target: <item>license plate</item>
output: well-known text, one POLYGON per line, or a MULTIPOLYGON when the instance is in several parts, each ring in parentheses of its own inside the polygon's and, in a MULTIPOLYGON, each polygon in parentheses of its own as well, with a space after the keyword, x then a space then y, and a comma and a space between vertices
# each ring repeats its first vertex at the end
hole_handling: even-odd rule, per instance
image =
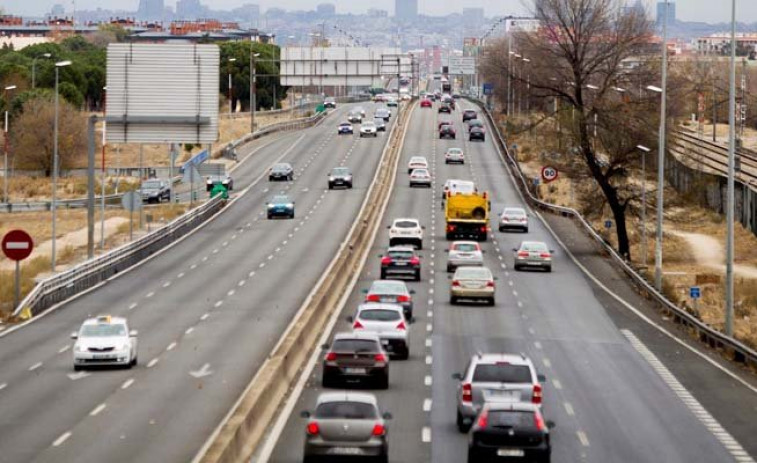
POLYGON ((355 447, 334 447, 329 450, 329 454, 344 455, 362 455, 362 449, 355 447))
POLYGON ((364 368, 360 368, 349 367, 345 368, 345 373, 348 374, 366 374, 366 369, 364 368))
POLYGON ((497 451, 497 455, 503 457, 523 457, 525 452, 521 449, 498 449, 497 451))
POLYGON ((505 399, 510 400, 519 400, 519 393, 516 391, 510 391, 490 390, 486 392, 485 396, 489 398, 505 399))
POLYGON ((409 264, 406 262, 396 262, 394 265, 399 267, 406 266, 409 264))
POLYGON ((96 359, 115 359, 116 357, 115 355, 111 354, 93 354, 93 358, 96 359))
POLYGON ((383 297, 379 299, 381 300, 379 301, 384 302, 395 302, 395 299, 391 297, 383 297))
POLYGON ((384 346, 389 346, 389 340, 383 339, 382 338, 381 343, 384 346))

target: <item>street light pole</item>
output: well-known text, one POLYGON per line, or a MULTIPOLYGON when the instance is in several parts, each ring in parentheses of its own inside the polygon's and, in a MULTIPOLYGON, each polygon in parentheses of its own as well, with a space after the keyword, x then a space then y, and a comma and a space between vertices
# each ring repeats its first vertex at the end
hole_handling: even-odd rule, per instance
POLYGON ((663 215, 664 193, 664 170, 666 134, 666 107, 667 85, 667 67, 668 63, 667 42, 668 35, 667 30, 667 26, 669 6, 669 0, 665 0, 663 24, 663 33, 661 101, 658 152, 658 166, 656 218, 655 267, 655 287, 658 291, 662 291, 662 269, 663 247, 663 215))
POLYGON ((507 100, 506 104, 507 110, 506 110, 508 118, 512 115, 511 100, 512 102, 511 94, 512 82, 512 58, 514 54, 511 47, 512 43, 512 36, 508 34, 508 63, 507 96, 507 100))
MULTIPOLYGON (((232 98, 233 95, 232 90, 232 68, 230 64, 229 68, 228 79, 228 88, 229 110, 229 115, 231 115, 233 111, 232 98)), ((236 61, 236 58, 229 58, 227 62, 232 63, 236 61)))
POLYGON ((72 61, 68 61, 55 62, 55 83, 54 116, 54 148, 53 161, 52 184, 52 200, 51 204, 52 214, 52 241, 51 270, 55 274, 56 260, 56 209, 57 187, 58 166, 59 162, 58 149, 58 137, 59 125, 58 121, 59 109, 59 69, 70 65, 72 61))
POLYGON ((256 98, 256 65, 255 58, 261 55, 258 53, 254 53, 251 47, 250 56, 250 66, 251 70, 250 89, 250 98, 251 118, 250 133, 254 133, 255 129, 256 98))
POLYGON ((736 95, 736 52, 735 28, 736 24, 736 0, 732 0, 731 35, 730 45, 729 110, 729 138, 728 161, 727 196, 726 218, 727 224, 726 257, 726 279, 725 300, 726 304, 725 317, 725 332, 727 336, 733 336, 734 300, 734 276, 733 272, 734 250, 734 225, 735 187, 734 183, 735 171, 735 150, 736 146, 735 127, 736 107, 735 103, 736 95))
POLYGON ((647 255, 648 251, 647 244, 646 211, 646 166, 645 168, 646 160, 646 156, 651 150, 645 146, 641 145, 637 145, 637 147, 642 153, 642 209, 641 213, 642 229, 642 252, 641 250, 642 258, 642 263, 645 268, 647 264, 647 255))
MULTIPOLYGON (((36 89, 36 61, 39 57, 35 57, 33 58, 32 67, 32 89, 36 89)), ((46 58, 50 58, 52 54, 48 53, 44 53, 42 56, 46 58)))
POLYGON ((8 182, 8 173, 9 175, 8 166, 9 140, 9 109, 10 103, 7 95, 9 91, 16 89, 16 85, 12 85, 4 87, 4 98, 6 107, 4 117, 4 191, 3 197, 4 203, 9 203, 8 182))

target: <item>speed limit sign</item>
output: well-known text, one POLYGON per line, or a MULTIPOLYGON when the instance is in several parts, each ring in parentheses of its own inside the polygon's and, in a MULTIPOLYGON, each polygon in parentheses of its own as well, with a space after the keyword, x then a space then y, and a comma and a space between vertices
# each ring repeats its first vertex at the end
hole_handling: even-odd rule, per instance
POLYGON ((556 168, 549 166, 544 166, 541 170, 541 176, 544 182, 544 183, 548 183, 557 179, 558 177, 558 172, 556 168))

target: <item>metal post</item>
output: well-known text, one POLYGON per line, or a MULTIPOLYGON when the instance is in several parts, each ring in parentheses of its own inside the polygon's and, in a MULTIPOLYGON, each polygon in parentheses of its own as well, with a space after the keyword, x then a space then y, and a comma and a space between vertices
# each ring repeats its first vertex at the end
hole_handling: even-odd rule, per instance
POLYGON ((95 165, 95 128, 98 117, 93 115, 88 118, 88 167, 87 171, 88 175, 87 214, 87 253, 88 259, 94 258, 94 235, 95 213, 95 183, 94 179, 95 165))
POLYGON ((397 59, 397 116, 397 121, 399 124, 400 120, 401 112, 400 110, 401 106, 400 90, 401 68, 401 61, 399 57, 397 59))
POLYGON ((15 281, 14 302, 13 307, 14 309, 19 306, 20 298, 20 261, 16 259, 15 264, 15 281))
POLYGON ((232 113, 232 77, 231 72, 229 72, 228 77, 228 89, 229 109, 229 115, 233 114, 232 113))
POLYGON ((662 84, 660 126, 659 129, 658 168, 657 205, 656 204, 657 213, 655 255, 655 287, 658 291, 662 290, 663 224, 664 184, 664 173, 666 130, 666 107, 667 85, 667 67, 668 63, 667 42, 667 25, 669 4, 669 0, 665 0, 663 30, 662 84))
POLYGON ((642 151, 642 156, 642 263, 645 268, 647 265, 647 257, 648 251, 647 242, 646 211, 647 207, 646 198, 646 152, 642 151))
POLYGON ((716 87, 716 76, 713 72, 713 142, 717 142, 717 108, 716 87))
POLYGON ((251 52, 251 76, 252 74, 251 83, 252 87, 251 94, 251 133, 255 131, 255 125, 256 103, 256 65, 255 58, 257 54, 251 52))
POLYGON ((107 125, 105 116, 106 110, 106 97, 107 87, 105 87, 103 94, 103 108, 102 131, 102 141, 101 164, 101 222, 100 245, 101 250, 104 251, 105 241, 105 217, 106 175, 105 165, 106 145, 106 133, 107 125))
POLYGON ((176 197, 174 189, 173 179, 176 153, 177 149, 177 145, 174 143, 170 143, 170 151, 169 155, 170 159, 169 172, 169 177, 168 181, 170 186, 170 203, 173 204, 176 202, 176 197))
POLYGON ((727 219, 726 265, 725 312, 725 334, 733 337, 734 299, 734 276, 733 272, 734 248, 734 212, 735 200, 734 196, 735 190, 734 180, 735 172, 735 151, 736 147, 735 128, 736 123, 735 118, 736 107, 735 103, 736 95, 736 42, 735 38, 736 16, 736 0, 732 0, 731 34, 730 51, 729 104, 729 138, 727 192, 727 219))
POLYGON ((9 142, 8 137, 9 137, 8 130, 9 120, 8 118, 9 114, 7 108, 5 112, 4 123, 4 174, 3 203, 9 203, 8 188, 8 146, 9 142))
POLYGON ((51 258, 51 269, 53 273, 55 273, 56 261, 56 198, 58 161, 58 112, 59 100, 58 91, 59 67, 56 66, 55 71, 54 125, 54 148, 53 161, 52 184, 52 203, 51 201, 52 223, 51 258))
MULTIPOLYGON (((140 144, 139 155, 139 164, 138 168, 140 185, 139 183, 139 201, 143 201, 143 192, 142 185, 145 178, 143 164, 143 146, 144 145, 140 144)), ((144 207, 140 207, 139 212, 139 229, 142 230, 143 226, 144 207)), ((171 193, 173 190, 173 184, 169 179, 169 186, 171 193)))
POLYGON ((512 46, 512 36, 508 34, 508 65, 507 88, 507 97, 506 108, 507 116, 510 117, 512 113, 511 106, 511 87, 512 69, 511 65, 512 61, 512 56, 513 54, 511 44, 512 46))

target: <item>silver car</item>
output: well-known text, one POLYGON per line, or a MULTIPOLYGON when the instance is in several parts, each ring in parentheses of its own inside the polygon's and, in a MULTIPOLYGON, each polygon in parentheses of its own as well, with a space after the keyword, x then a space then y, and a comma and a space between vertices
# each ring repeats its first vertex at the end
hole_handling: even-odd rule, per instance
POLYGON ((316 458, 326 460, 340 457, 363 458, 384 463, 388 462, 388 440, 385 420, 391 419, 391 413, 380 413, 376 397, 371 393, 339 391, 341 392, 326 392, 319 394, 314 412, 304 411, 300 415, 307 420, 303 462, 307 463, 314 462, 316 458))
POLYGON ((534 241, 523 241, 518 248, 513 248, 514 256, 514 270, 520 270, 523 268, 540 268, 545 270, 550 273, 552 269, 552 255, 554 251, 549 249, 545 243, 534 241))
POLYGON ((473 421, 480 411, 484 403, 488 401, 496 401, 529 402, 541 407, 542 401, 542 384, 545 380, 544 376, 538 374, 531 360, 523 354, 491 353, 480 353, 473 356, 467 366, 464 373, 455 373, 452 378, 459 381, 457 388, 457 415, 456 422, 460 432, 467 432, 470 428, 473 421))
POLYGON ((515 207, 505 207, 500 217, 499 226, 499 231, 503 232, 509 229, 517 229, 527 233, 529 228, 528 216, 526 212, 523 208, 515 207))
POLYGON ((448 148, 445 154, 445 164, 449 164, 454 163, 464 164, 464 154, 462 149, 458 148, 448 148))
POLYGON ((137 332, 129 330, 128 324, 125 318, 102 315, 86 320, 78 331, 71 334, 71 338, 75 340, 73 348, 73 363, 75 371, 92 366, 120 366, 131 368, 137 364, 137 332))
POLYGON ((450 304, 456 304, 460 299, 475 300, 483 300, 487 301, 488 305, 494 306, 496 289, 495 282, 496 278, 488 268, 484 267, 460 267, 455 272, 452 278, 450 289, 450 304))
POLYGON ((409 320, 405 319, 402 306, 395 304, 369 303, 360 305, 354 318, 350 316, 347 320, 353 323, 353 331, 373 332, 379 336, 383 348, 389 353, 399 359, 406 360, 409 356, 409 320))
POLYGON ((447 268, 447 272, 454 272, 458 267, 465 266, 483 266, 483 251, 479 243, 474 241, 454 241, 446 252, 448 253, 447 268))
POLYGON ((421 168, 416 168, 411 172, 409 180, 409 187, 423 186, 431 189, 432 183, 432 179, 431 175, 427 169, 421 168))

